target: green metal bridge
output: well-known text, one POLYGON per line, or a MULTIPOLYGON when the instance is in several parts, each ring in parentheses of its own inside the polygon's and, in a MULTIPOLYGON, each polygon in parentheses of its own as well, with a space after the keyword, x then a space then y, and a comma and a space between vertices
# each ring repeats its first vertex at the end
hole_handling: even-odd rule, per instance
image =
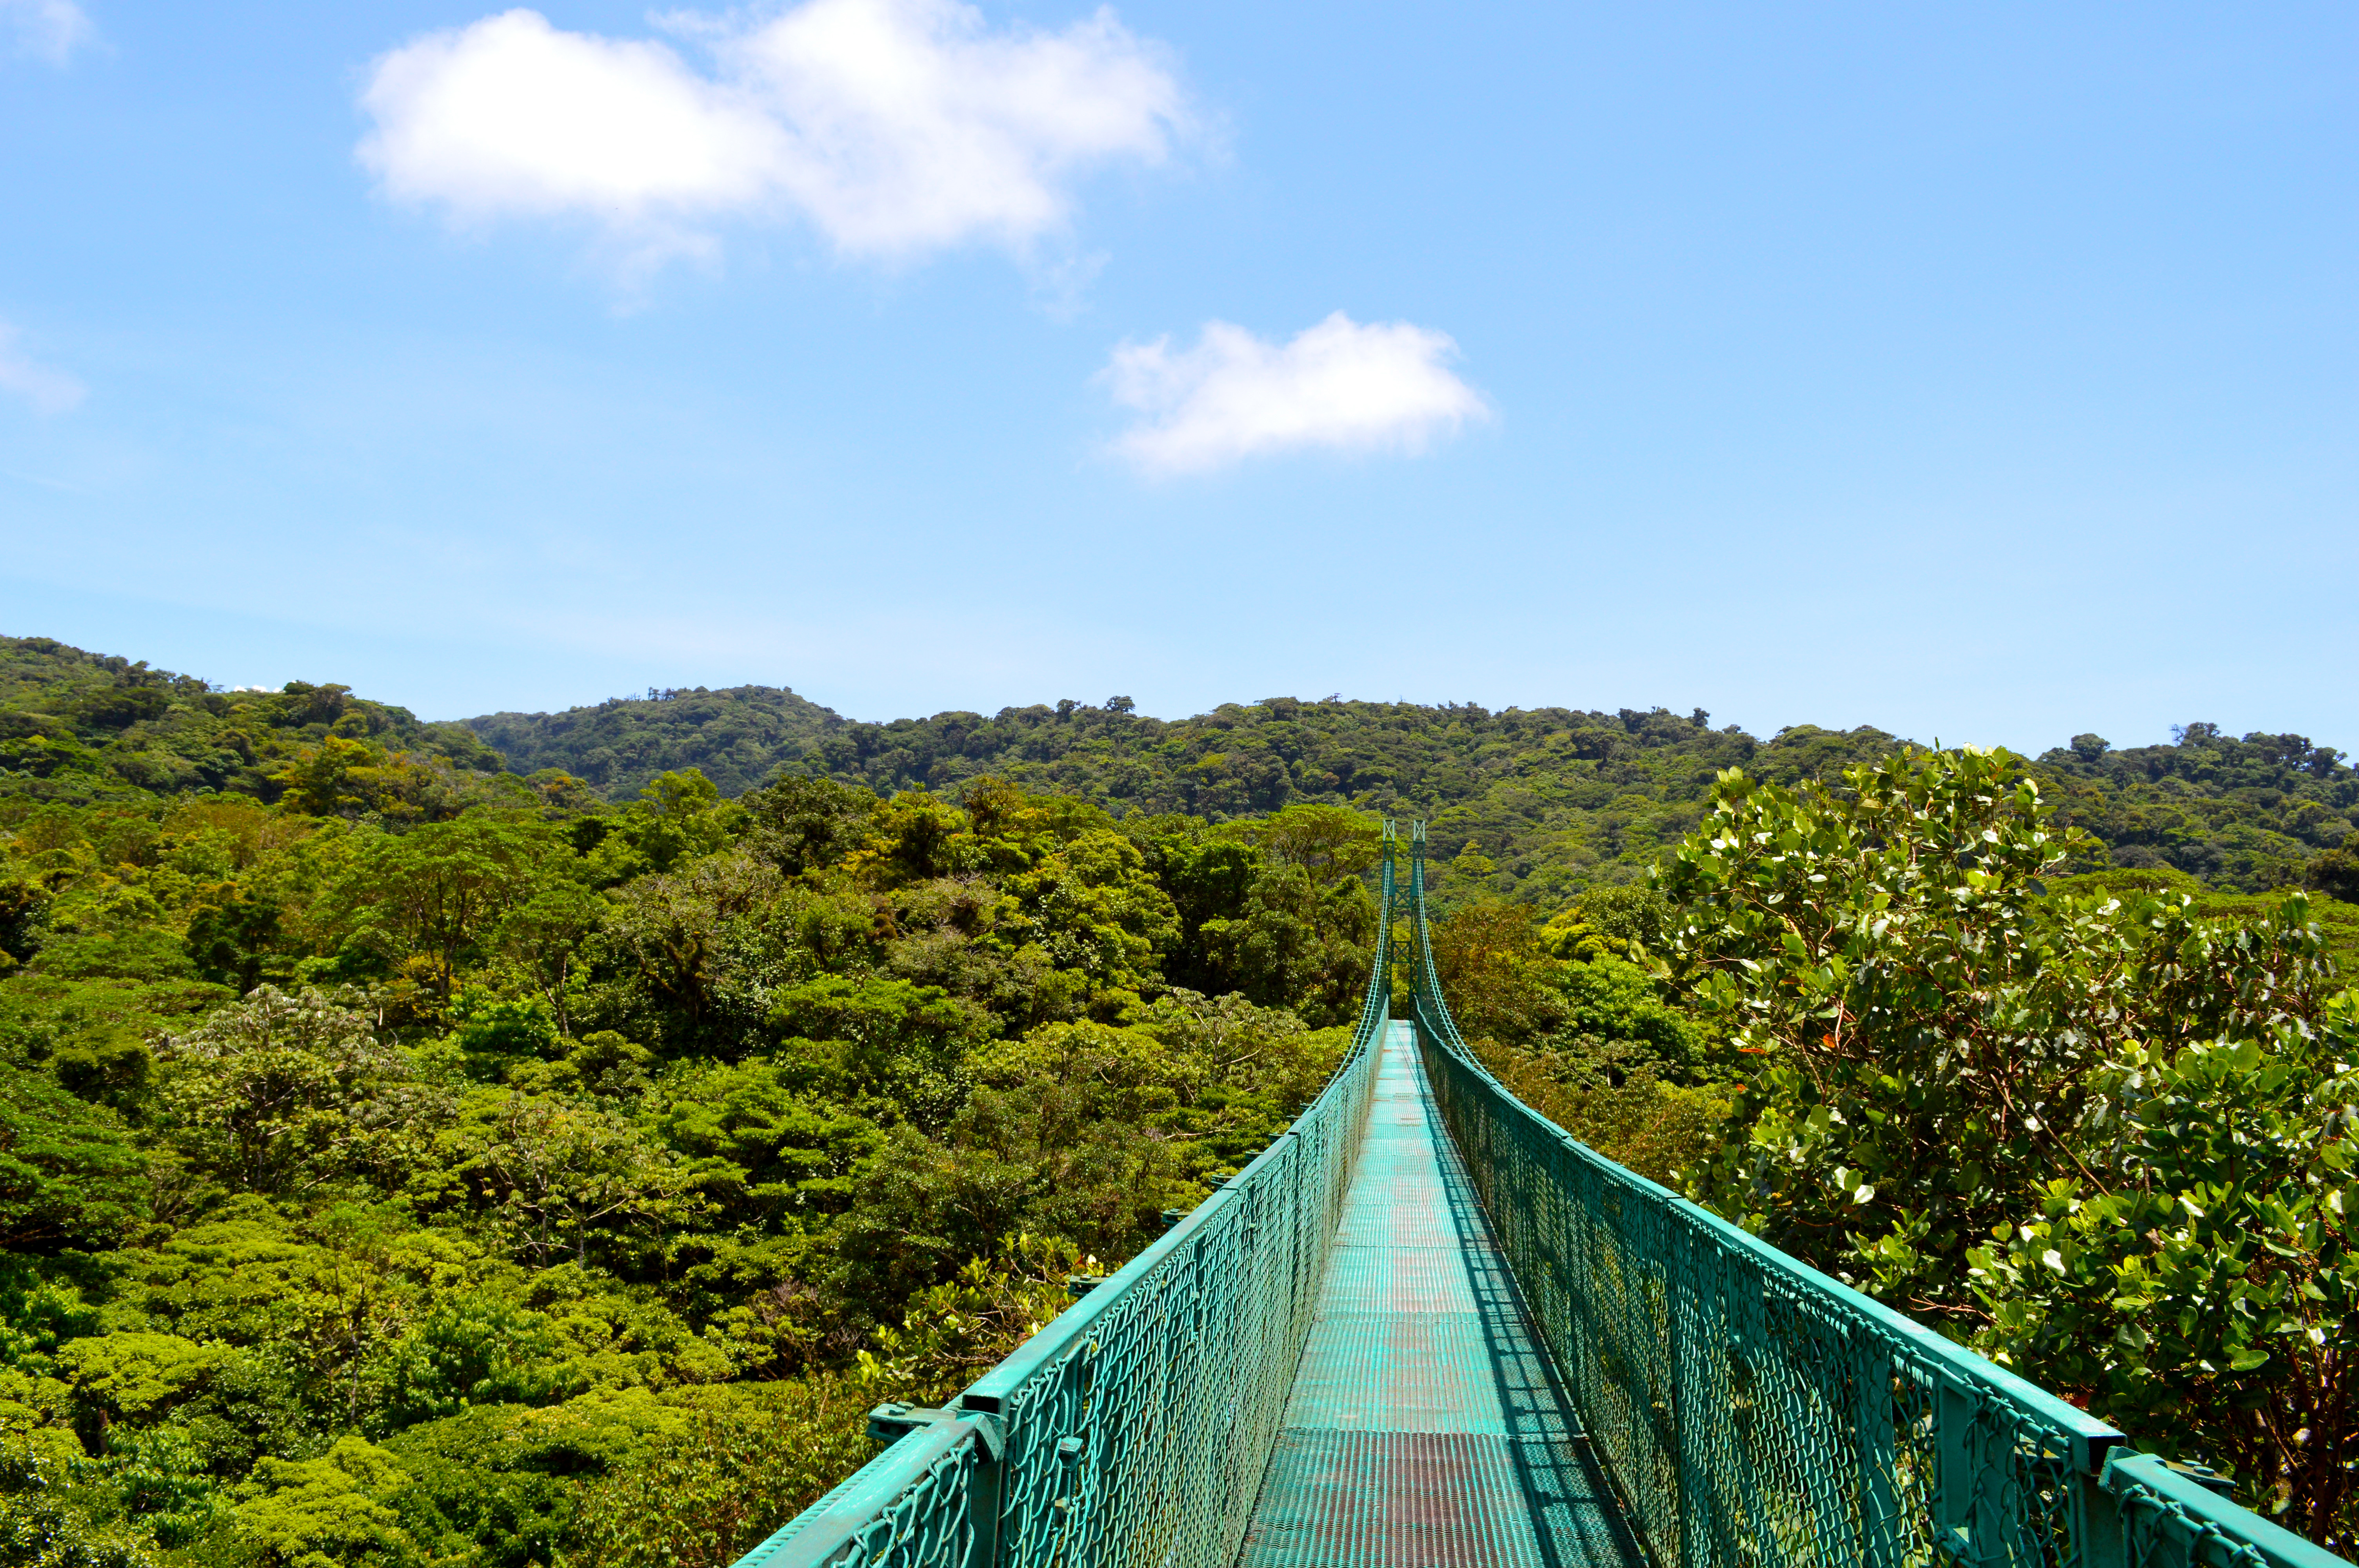
POLYGON ((1410 1018, 1392 1019, 1394 943, 1381 939, 1352 1050, 1317 1102, 1242 1173, 940 1411, 883 1408, 871 1428, 896 1438, 875 1459, 742 1560, 737 1568, 888 1564, 900 1568, 2331 1568, 2341 1560, 2226 1500, 2212 1479, 2133 1451, 2125 1434, 1595 1153, 1510 1096, 1467 1051, 1440 992, 1424 912, 1424 825, 1401 847, 1387 822, 1381 885, 1386 933, 1405 928, 1410 1018))

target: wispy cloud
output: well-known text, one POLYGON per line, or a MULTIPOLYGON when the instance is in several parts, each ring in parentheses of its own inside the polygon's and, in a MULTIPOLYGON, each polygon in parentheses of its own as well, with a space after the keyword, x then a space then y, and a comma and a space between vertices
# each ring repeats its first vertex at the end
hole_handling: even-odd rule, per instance
POLYGON ((67 411, 78 406, 86 395, 86 388, 77 379, 36 362, 18 346, 19 331, 16 327, 0 321, 0 392, 14 394, 27 400, 39 413, 51 414, 67 411))
POLYGON ((10 38, 15 53, 31 56, 62 67, 77 49, 93 40, 96 32, 86 14, 71 0, 0 0, 0 34, 10 38))
POLYGON ((537 12, 520 8, 416 39, 375 61, 360 102, 374 124, 358 154, 393 200, 440 206, 460 222, 520 215, 587 217, 636 254, 711 251, 718 222, 800 215, 844 255, 899 258, 979 240, 1020 252, 1070 226, 1079 177, 1107 163, 1162 164, 1190 128, 1190 110, 1164 48, 1127 32, 1107 8, 1059 31, 992 30, 978 11, 955 0, 812 0, 760 18, 677 11, 656 19, 675 38, 701 51, 711 69, 694 67, 669 43, 560 30, 537 12))
POLYGON ((1167 339, 1118 345, 1103 375, 1115 402, 1145 416, 1116 441, 1116 449, 1146 472, 1165 475, 1224 467, 1250 456, 1301 449, 1421 451, 1437 437, 1454 433, 1467 421, 1489 416, 1486 400, 1447 367, 1458 351, 1448 334, 1402 322, 1358 324, 1339 310, 1280 347, 1226 321, 1207 322, 1194 349, 1174 353, 1167 339))

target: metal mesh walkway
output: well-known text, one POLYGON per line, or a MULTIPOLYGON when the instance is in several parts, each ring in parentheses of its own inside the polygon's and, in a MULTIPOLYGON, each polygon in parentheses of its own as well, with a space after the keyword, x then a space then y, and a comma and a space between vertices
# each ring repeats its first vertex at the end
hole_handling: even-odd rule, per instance
POLYGON ((1460 1564, 1635 1568, 1643 1561, 1531 1327, 1458 1156, 1433 1113, 1411 1023, 1394 1022, 1385 1037, 1367 1130, 1328 1260, 1323 1289, 1240 1560, 1245 1568, 1450 1567, 1460 1564))

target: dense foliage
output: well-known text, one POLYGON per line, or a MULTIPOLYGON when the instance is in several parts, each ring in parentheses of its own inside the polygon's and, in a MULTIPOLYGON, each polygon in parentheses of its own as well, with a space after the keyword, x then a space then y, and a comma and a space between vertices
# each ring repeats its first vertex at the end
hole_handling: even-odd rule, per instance
POLYGON ((731 797, 758 785, 782 766, 798 771, 823 738, 846 725, 838 715, 785 688, 742 687, 720 691, 669 689, 551 714, 501 713, 466 720, 466 726, 520 774, 553 767, 585 780, 615 798, 628 800, 658 773, 695 768, 731 797))
POLYGON ((2115 751, 2096 735, 2077 736, 2069 747, 2045 752, 2034 772, 2062 825, 2081 827, 2105 846, 2111 864, 2125 868, 2178 870, 2218 888, 2254 892, 2297 885, 2329 891, 2348 902, 2359 902, 2359 847, 2352 826, 2359 817, 2359 780, 2338 752, 2298 735, 2247 734, 2240 740, 2223 734, 2215 724, 2180 726, 2175 744, 2115 751))
POLYGON ((729 800, 699 772, 660 773, 628 806, 608 806, 576 779, 473 766, 472 747, 335 688, 242 695, 27 644, 58 677, 19 689, 31 737, 0 807, 0 1488, 27 1533, 1 1562, 342 1563, 726 1563, 865 1455, 861 1412, 884 1397, 940 1395, 1003 1354, 1065 1301, 1064 1279, 1126 1256, 1280 1130, 1332 1068, 1371 954, 1373 820, 1314 806, 1217 827, 973 780, 953 800, 792 777, 729 800), (162 693, 118 728, 96 692, 162 693), (164 772, 154 757, 205 758, 253 755, 215 773, 164 772))
MULTIPOLYGON (((1527 709, 1271 698, 1171 722, 1137 715, 1126 698, 856 724, 773 687, 668 693, 546 715, 506 714, 468 721, 521 772, 558 766, 627 800, 657 772, 695 763, 732 793, 781 767, 877 789, 951 792, 984 774, 1082 797, 1117 812, 1184 812, 1219 821, 1312 802, 1426 818, 1451 859, 1440 890, 1452 898, 1488 894, 1559 906, 1590 883, 1642 881, 1658 855, 1706 817, 1717 772, 1734 765, 1772 784, 1822 778, 1891 753, 1904 743, 1874 728, 1838 732, 1801 725, 1763 741, 1696 713, 1527 709)), ((2336 752, 2296 735, 2224 736, 2214 724, 2190 724, 2172 745, 2115 751, 2092 734, 2043 754, 2034 767, 2064 820, 2082 827, 2110 850, 2076 867, 2176 867, 2224 892, 2335 884, 2359 901, 2359 849, 2343 849, 2359 811, 2359 778, 2336 752)))
POLYGON ((1900 756, 1849 772, 1840 788, 1779 789, 1732 773, 1720 781, 1713 817, 1667 860, 1660 881, 1674 908, 1664 971, 1697 1014, 1727 1037, 1734 1114, 1686 1173, 1695 1195, 1781 1247, 1951 1333, 2129 1430, 2146 1447, 2206 1461, 2233 1476, 2246 1501, 2346 1552, 2359 1530, 2353 1485, 2359 1425, 2349 1369, 2359 1348, 2359 1271, 2344 1216, 2359 1108, 2359 1009, 2307 897, 2294 892, 2251 918, 2207 918, 2197 898, 2116 871, 2078 886, 2044 881, 2089 853, 2017 758, 1970 752, 1900 756))
POLYGON ((872 727, 756 687, 436 727, 332 685, 238 693, 30 638, 0 646, 0 1563, 720 1567, 863 1459, 869 1404, 953 1392, 1063 1306, 1068 1276, 1103 1272, 1276 1135, 1331 1070, 1374 949, 1376 808, 1433 816, 1443 981, 1469 1037, 1516 1092, 1607 1151, 2112 1417, 2148 1444, 2231 1470, 2248 1498, 2338 1544, 2353 1530, 2342 1211, 2359 1004, 2341 989, 2359 957, 2352 770, 2310 741, 2187 728, 2173 746, 2115 752, 2092 736, 2040 759, 1908 750, 1879 731, 1790 730, 1766 743, 1692 717, 1272 701, 1165 725, 1117 700, 872 727))
POLYGON ((110 799, 144 803, 151 797, 202 789, 275 799, 289 792, 324 810, 364 808, 408 820, 450 814, 505 763, 462 724, 422 724, 407 709, 353 697, 347 687, 292 682, 279 692, 220 691, 201 680, 75 649, 46 638, 0 638, 0 789, 12 797, 82 804, 110 799))

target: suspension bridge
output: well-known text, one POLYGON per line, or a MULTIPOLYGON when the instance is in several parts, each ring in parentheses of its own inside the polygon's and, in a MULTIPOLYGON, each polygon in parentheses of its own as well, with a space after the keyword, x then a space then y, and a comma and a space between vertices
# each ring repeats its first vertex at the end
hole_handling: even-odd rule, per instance
POLYGON ((1352 1048, 1323 1092, 1286 1134, 1152 1245, 941 1410, 880 1407, 871 1429, 890 1444, 860 1471, 740 1561, 740 1568, 2334 1568, 2342 1560, 2229 1501, 2216 1478, 2136 1451, 2123 1433, 1593 1152, 1509 1095, 1466 1049, 1441 994, 1426 921, 1423 824, 1402 845, 1387 822, 1381 873, 1383 925, 1375 958, 1352 1048), (1392 1018, 1396 965, 1406 969, 1409 1017, 1392 1018))

